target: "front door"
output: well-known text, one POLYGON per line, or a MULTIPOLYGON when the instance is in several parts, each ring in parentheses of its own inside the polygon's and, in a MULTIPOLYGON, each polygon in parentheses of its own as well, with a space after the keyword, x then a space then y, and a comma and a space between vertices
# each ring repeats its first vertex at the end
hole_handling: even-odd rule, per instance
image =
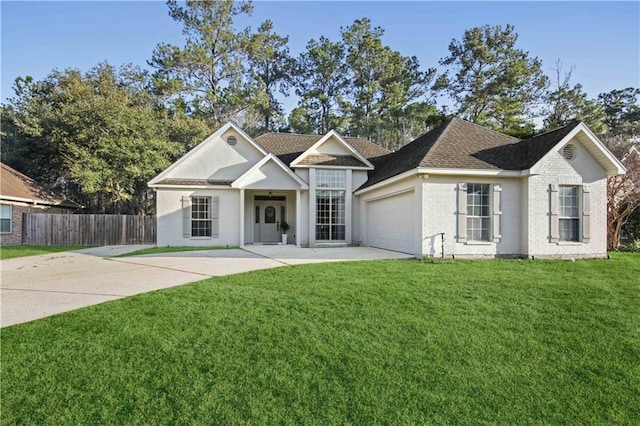
POLYGON ((269 243, 270 242, 277 242, 281 241, 281 234, 280 225, 284 213, 285 203, 281 202, 263 202, 255 204, 257 218, 259 242, 269 243))

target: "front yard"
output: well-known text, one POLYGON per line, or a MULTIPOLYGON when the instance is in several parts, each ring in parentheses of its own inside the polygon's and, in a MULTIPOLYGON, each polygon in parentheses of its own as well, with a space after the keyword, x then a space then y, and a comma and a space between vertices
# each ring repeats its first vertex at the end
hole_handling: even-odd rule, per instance
POLYGON ((341 424, 502 423, 638 424, 640 420, 640 254, 614 254, 611 260, 569 261, 458 261, 452 262, 382 261, 294 266, 224 277, 112 302, 29 323, 2 329, 2 424, 120 424, 124 423, 169 424, 341 424))
POLYGON ((19 245, 17 246, 4 246, 0 247, 0 260, 4 260, 21 257, 31 256, 76 250, 89 248, 90 247, 70 246, 51 246, 29 245, 19 245))

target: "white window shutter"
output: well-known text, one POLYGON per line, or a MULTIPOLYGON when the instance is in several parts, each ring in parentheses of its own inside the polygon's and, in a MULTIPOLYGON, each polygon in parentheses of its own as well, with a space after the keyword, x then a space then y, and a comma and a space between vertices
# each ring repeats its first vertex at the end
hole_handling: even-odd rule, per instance
POLYGON ((492 217, 493 241, 498 243, 501 239, 501 230, 500 225, 501 217, 502 213, 500 208, 501 204, 501 198, 502 188, 500 184, 493 184, 493 196, 492 217))
POLYGON ((183 196, 182 199, 183 224, 183 238, 191 238, 191 198, 188 196, 183 196))
POLYGON ((591 205, 590 198, 590 187, 587 185, 583 185, 582 190, 582 238, 583 242, 589 242, 590 238, 590 210, 591 205))
POLYGON ((219 197, 215 196, 216 197, 212 197, 211 209, 212 231, 212 237, 219 237, 219 197))
POLYGON ((550 242, 555 243, 559 241, 559 191, 558 186, 554 184, 550 184, 549 188, 550 206, 550 210, 549 214, 550 220, 550 242))
POLYGON ((458 224, 458 242, 466 242, 467 240, 467 187, 466 183, 458 183, 457 187, 458 195, 458 218, 457 216, 458 224))

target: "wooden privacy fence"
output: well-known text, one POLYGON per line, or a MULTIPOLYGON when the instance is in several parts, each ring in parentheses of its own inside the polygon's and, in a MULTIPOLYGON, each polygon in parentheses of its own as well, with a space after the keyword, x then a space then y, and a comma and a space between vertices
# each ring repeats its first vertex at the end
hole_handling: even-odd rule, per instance
POLYGON ((85 215, 74 214, 23 213, 23 244, 42 245, 58 245, 93 246, 139 244, 156 244, 156 216, 89 214, 85 215))

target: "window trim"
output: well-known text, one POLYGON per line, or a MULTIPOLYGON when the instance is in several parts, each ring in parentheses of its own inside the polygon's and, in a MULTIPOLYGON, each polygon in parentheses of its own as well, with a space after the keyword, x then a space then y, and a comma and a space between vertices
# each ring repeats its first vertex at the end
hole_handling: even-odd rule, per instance
POLYGON ((8 217, 2 217, 1 211, 0 214, 0 221, 4 220, 8 220, 9 222, 9 231, 0 232, 2 234, 12 234, 13 232, 13 205, 9 204, 1 204, 1 206, 7 206, 8 208, 8 217))
POLYGON ((583 219, 582 210, 582 204, 580 199, 581 191, 580 185, 558 185, 558 242, 563 243, 583 243, 582 232, 583 219), (569 198, 575 199, 575 205, 568 207, 571 209, 575 209, 576 215, 574 216, 569 216, 563 215, 565 209, 562 207, 566 207, 562 202, 568 198, 562 195, 563 188, 571 188, 575 190, 575 195, 569 198), (570 240, 563 237, 562 227, 563 221, 574 221, 578 223, 570 240))
POLYGON ((327 242, 342 242, 346 241, 346 191, 343 189, 335 190, 322 188, 317 190, 315 196, 316 211, 315 218, 315 237, 316 241, 327 242), (319 208, 321 204, 317 202, 320 196, 319 193, 327 193, 327 196, 321 198, 327 198, 328 202, 328 215, 326 219, 329 223, 319 223, 318 218, 319 208), (344 238, 338 239, 332 239, 333 234, 332 230, 337 227, 343 227, 344 238), (328 239, 320 238, 318 236, 318 226, 327 226, 329 238, 328 239), (333 213, 334 198, 342 196, 342 203, 337 206, 341 208, 341 212, 337 211, 337 215, 335 217, 333 213))
POLYGON ((347 241, 347 189, 348 181, 347 171, 342 169, 336 169, 316 168, 315 189, 315 216, 314 231, 315 241, 324 242, 343 242, 347 241), (319 186, 319 182, 318 175, 326 172, 340 174, 343 186, 319 186), (328 206, 329 216, 327 219, 329 223, 318 223, 319 215, 318 217, 320 203, 318 203, 319 193, 324 192, 328 193, 328 198, 329 202, 328 206), (338 211, 337 219, 341 219, 341 223, 334 223, 335 219, 332 208, 335 194, 339 196, 341 193, 343 201, 341 205, 342 209, 341 216, 338 211), (329 226, 328 239, 322 239, 318 238, 318 226, 329 226), (340 239, 332 239, 332 231, 334 227, 343 227, 344 238, 340 239))
POLYGON ((191 210, 190 214, 191 218, 190 222, 191 226, 191 238, 212 238, 213 234, 213 223, 212 212, 213 204, 211 196, 206 196, 193 195, 191 198, 191 210), (208 223, 208 229, 205 225, 205 227, 201 229, 204 230, 207 235, 194 235, 194 223, 208 223), (207 209, 200 213, 204 213, 207 216, 204 218, 195 218, 194 215, 194 206, 206 205, 207 209), (206 203, 200 203, 195 201, 198 200, 206 200, 206 203))
POLYGON ((466 207, 467 208, 466 221, 467 225, 466 230, 467 236, 466 241, 472 243, 492 243, 492 223, 491 225, 492 213, 491 184, 483 183, 466 183, 466 196, 467 200, 466 207), (487 225, 487 232, 486 239, 472 239, 470 223, 472 219, 479 219, 483 222, 486 221, 487 225), (469 188, 473 186, 486 187, 486 204, 469 204, 469 198, 470 193, 469 188), (471 214, 469 210, 473 207, 480 207, 481 211, 485 206, 488 213, 484 216, 480 215, 480 216, 471 214))

